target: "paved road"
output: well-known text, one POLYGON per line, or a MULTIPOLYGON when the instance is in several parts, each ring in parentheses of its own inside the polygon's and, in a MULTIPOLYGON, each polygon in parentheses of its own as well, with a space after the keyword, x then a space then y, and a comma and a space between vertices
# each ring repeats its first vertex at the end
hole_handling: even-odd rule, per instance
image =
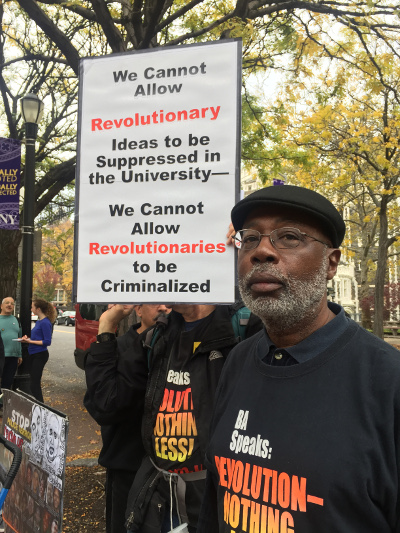
POLYGON ((50 358, 44 370, 42 385, 45 403, 67 414, 70 422, 68 441, 68 457, 79 455, 93 455, 93 451, 101 448, 101 442, 99 427, 88 414, 83 406, 83 398, 86 388, 84 376, 84 372, 75 365, 74 357, 75 339, 75 328, 70 326, 55 326, 51 345, 49 348, 50 358))
POLYGON ((58 326, 56 325, 53 332, 52 343, 49 349, 50 357, 45 369, 49 377, 53 382, 62 387, 66 386, 65 381, 69 383, 73 382, 78 387, 79 385, 84 392, 85 387, 84 372, 75 365, 74 357, 75 341, 75 327, 67 326, 58 326))

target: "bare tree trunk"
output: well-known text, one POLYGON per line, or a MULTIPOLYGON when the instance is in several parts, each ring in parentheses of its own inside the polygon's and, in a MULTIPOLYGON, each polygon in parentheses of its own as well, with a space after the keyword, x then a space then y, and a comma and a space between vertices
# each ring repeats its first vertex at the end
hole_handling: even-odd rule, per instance
MULTIPOLYGON (((354 241, 358 241, 359 236, 361 235, 361 246, 359 249, 357 244, 357 252, 360 262, 360 274, 359 281, 360 283, 359 298, 361 313, 361 324, 366 329, 372 329, 372 316, 370 308, 366 308, 363 304, 363 300, 371 296, 370 281, 371 281, 370 272, 371 251, 374 245, 377 228, 377 220, 367 221, 370 217, 368 215, 372 214, 375 209, 368 192, 364 185, 357 183, 356 177, 352 175, 352 188, 346 192, 350 194, 351 201, 354 205, 357 216, 355 227, 356 234, 352 231, 354 241)), ((359 165, 358 170, 358 174, 363 176, 363 169, 359 165)))
POLYGON ((0 230, 0 300, 6 297, 11 297, 15 299, 16 295, 18 276, 18 247, 21 240, 21 234, 20 230, 0 230))
MULTIPOLYGON (((369 276, 369 269, 370 271, 369 263, 372 239, 366 227, 362 227, 362 248, 360 256, 360 282, 359 301, 362 303, 364 299, 370 297, 369 276)), ((372 321, 371 310, 366 308, 361 304, 361 325, 366 329, 372 329, 372 321)))
MULTIPOLYGON (((370 291, 368 277, 369 268, 368 265, 368 259, 363 252, 361 262, 360 284, 359 299, 360 303, 361 302, 370 295, 370 291)), ((362 304, 361 307, 361 325, 366 329, 372 329, 372 320, 371 313, 370 309, 366 309, 362 304)))
POLYGON ((378 250, 377 267, 375 279, 375 290, 374 295, 375 297, 373 333, 378 337, 383 338, 383 322, 384 300, 384 289, 386 278, 387 263, 388 243, 388 231, 387 208, 387 203, 384 197, 381 203, 379 218, 379 233, 378 250))

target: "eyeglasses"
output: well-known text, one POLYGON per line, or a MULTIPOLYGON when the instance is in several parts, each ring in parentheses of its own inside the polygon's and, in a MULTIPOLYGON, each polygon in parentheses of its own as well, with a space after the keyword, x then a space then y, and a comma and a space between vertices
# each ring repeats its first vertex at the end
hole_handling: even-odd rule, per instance
POLYGON ((235 244, 236 247, 241 250, 249 250, 257 248, 261 241, 261 237, 269 237, 272 246, 276 249, 292 249, 303 246, 306 242, 306 237, 319 242, 329 247, 330 245, 295 228, 289 228, 281 228, 273 230, 270 234, 262 234, 256 230, 248 229, 244 229, 237 232, 234 238, 235 244))

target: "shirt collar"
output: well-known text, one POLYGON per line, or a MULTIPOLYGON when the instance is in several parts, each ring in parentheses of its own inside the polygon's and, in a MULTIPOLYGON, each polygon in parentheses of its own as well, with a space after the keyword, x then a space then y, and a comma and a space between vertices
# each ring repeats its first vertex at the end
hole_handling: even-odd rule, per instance
MULTIPOLYGON (((343 308, 339 305, 332 302, 328 302, 329 309, 336 315, 333 319, 296 345, 285 349, 285 351, 299 363, 306 362, 327 349, 344 332, 348 325, 350 320, 346 315, 343 308)), ((258 347, 258 356, 262 359, 269 351, 275 347, 264 328, 264 336, 258 347)))

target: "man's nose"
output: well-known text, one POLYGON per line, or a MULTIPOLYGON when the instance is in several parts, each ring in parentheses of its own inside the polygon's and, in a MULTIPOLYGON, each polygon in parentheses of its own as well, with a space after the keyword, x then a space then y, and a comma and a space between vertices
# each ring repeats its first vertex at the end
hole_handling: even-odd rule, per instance
POLYGON ((270 239, 269 235, 263 234, 257 247, 249 251, 251 263, 276 262, 278 261, 279 255, 276 249, 273 245, 270 239))

